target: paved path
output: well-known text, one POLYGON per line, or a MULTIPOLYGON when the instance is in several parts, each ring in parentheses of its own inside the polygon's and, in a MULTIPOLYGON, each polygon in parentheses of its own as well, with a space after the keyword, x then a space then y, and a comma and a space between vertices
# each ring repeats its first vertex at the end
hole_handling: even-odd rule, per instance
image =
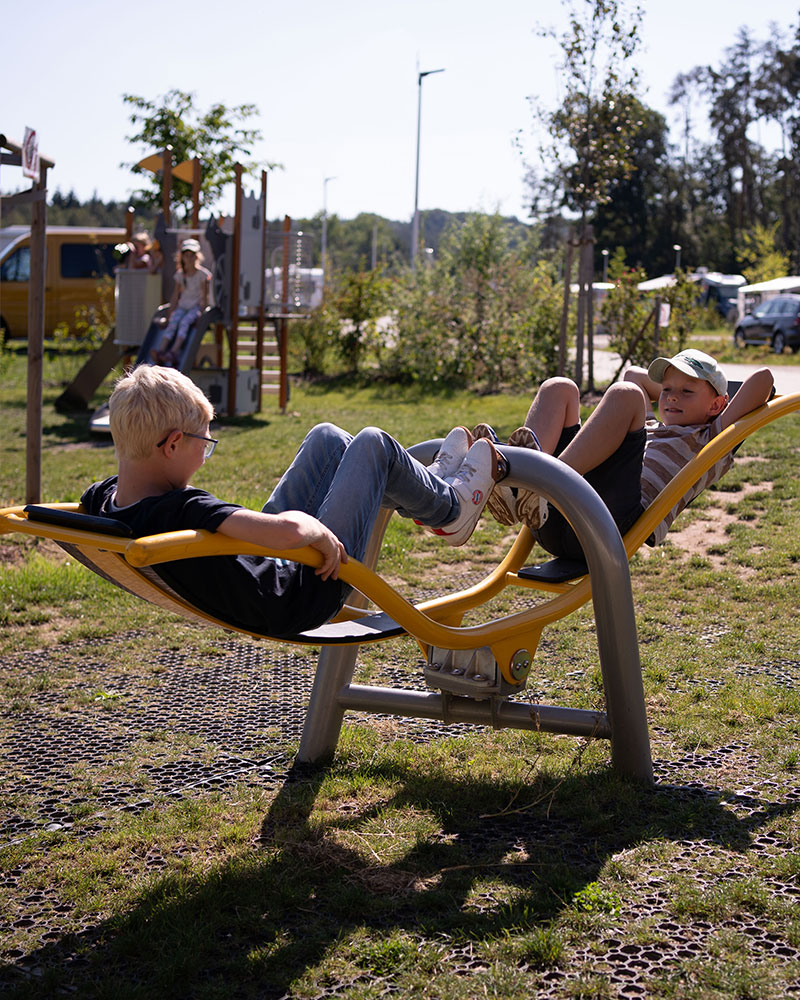
MULTIPOLYGON (((800 393, 800 365, 782 365, 773 366, 776 392, 780 394, 800 393)), ((610 381, 616 373, 620 364, 620 357, 615 353, 607 350, 595 348, 594 359, 595 383, 601 383, 610 381)), ((742 381, 761 365, 733 364, 724 363, 722 367, 728 377, 733 380, 742 381)))

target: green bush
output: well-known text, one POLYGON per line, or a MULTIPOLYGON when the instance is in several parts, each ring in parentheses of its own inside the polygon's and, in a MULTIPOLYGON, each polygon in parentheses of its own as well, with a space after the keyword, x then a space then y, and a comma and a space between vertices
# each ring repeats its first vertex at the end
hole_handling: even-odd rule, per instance
POLYGON ((614 260, 611 268, 614 285, 602 306, 602 321, 610 335, 610 348, 637 365, 647 366, 655 355, 672 356, 684 348, 691 332, 700 321, 701 309, 697 303, 697 289, 684 272, 677 272, 675 284, 659 290, 657 294, 640 292, 638 285, 646 277, 641 269, 624 267, 624 262, 614 260), (659 328, 657 340, 655 336, 654 310, 657 299, 670 306, 669 323, 659 328))
POLYGON ((320 306, 311 311, 307 319, 295 324, 294 328, 299 334, 302 344, 301 372, 305 375, 321 375, 326 372, 328 355, 331 348, 337 341, 340 320, 338 312, 326 296, 320 306))
POLYGON ((433 384, 454 384, 494 393, 506 386, 527 387, 556 372, 559 324, 562 292, 548 263, 531 264, 526 243, 513 245, 512 237, 498 216, 472 215, 462 226, 451 228, 443 239, 438 259, 407 273, 396 285, 391 343, 380 360, 381 372, 389 378, 433 384))
POLYGON ((370 348, 380 349, 378 322, 387 307, 389 285, 380 268, 370 270, 345 272, 337 281, 333 296, 333 304, 339 318, 336 346, 349 373, 358 373, 364 356, 370 348))

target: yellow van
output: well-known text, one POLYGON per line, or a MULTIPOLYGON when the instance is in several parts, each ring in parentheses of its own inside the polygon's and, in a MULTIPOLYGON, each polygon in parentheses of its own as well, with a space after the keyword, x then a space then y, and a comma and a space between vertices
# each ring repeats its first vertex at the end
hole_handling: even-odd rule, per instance
MULTIPOLYGON (((113 278, 116 261, 114 250, 116 245, 126 241, 125 229, 104 227, 55 227, 47 227, 45 281, 45 336, 49 338, 60 323, 74 326, 76 311, 80 306, 99 306, 99 287, 104 277, 113 278)), ((30 229, 25 226, 11 226, 0 230, 0 327, 8 338, 27 338, 29 277, 30 273, 30 229)))

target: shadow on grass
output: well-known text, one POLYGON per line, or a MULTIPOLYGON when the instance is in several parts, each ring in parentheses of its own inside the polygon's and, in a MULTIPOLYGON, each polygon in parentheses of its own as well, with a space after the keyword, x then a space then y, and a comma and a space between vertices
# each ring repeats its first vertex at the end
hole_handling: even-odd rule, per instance
MULTIPOLYGON (((359 807, 354 799, 329 801, 324 815, 312 814, 326 770, 294 768, 272 804, 254 849, 200 876, 177 873, 155 877, 122 915, 45 946, 0 974, 0 990, 15 998, 50 996, 62 990, 87 997, 161 998, 165 997, 278 999, 292 996, 292 984, 336 953, 355 976, 374 980, 377 974, 348 941, 348 935, 360 931, 379 944, 395 932, 452 949, 464 944, 490 947, 497 940, 546 928, 578 891, 595 881, 607 860, 628 848, 656 841, 709 841, 736 853, 749 849, 754 833, 778 816, 797 810, 798 804, 751 801, 749 815, 739 819, 723 805, 718 794, 694 785, 646 788, 597 770, 528 790, 468 779, 454 781, 410 772, 406 766, 388 763, 378 770, 395 791, 389 801, 359 807), (386 863, 368 849, 357 851, 346 844, 360 842, 359 833, 403 815, 424 815, 432 822, 433 834, 404 840, 415 845, 386 863), (20 971, 36 971, 23 982, 20 971)), ((376 778, 376 768, 370 765, 361 776, 376 778)), ((358 782, 358 766, 347 775, 358 782)))

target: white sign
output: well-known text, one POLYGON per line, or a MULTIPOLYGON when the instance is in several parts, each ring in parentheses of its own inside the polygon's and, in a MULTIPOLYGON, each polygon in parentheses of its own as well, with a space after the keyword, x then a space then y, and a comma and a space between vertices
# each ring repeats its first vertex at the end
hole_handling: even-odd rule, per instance
POLYGON ((39 163, 38 140, 37 133, 26 126, 25 130, 21 153, 22 169, 24 175, 38 182, 40 174, 39 163))
POLYGON ((659 328, 663 328, 669 326, 671 307, 668 302, 663 302, 660 306, 659 328))

